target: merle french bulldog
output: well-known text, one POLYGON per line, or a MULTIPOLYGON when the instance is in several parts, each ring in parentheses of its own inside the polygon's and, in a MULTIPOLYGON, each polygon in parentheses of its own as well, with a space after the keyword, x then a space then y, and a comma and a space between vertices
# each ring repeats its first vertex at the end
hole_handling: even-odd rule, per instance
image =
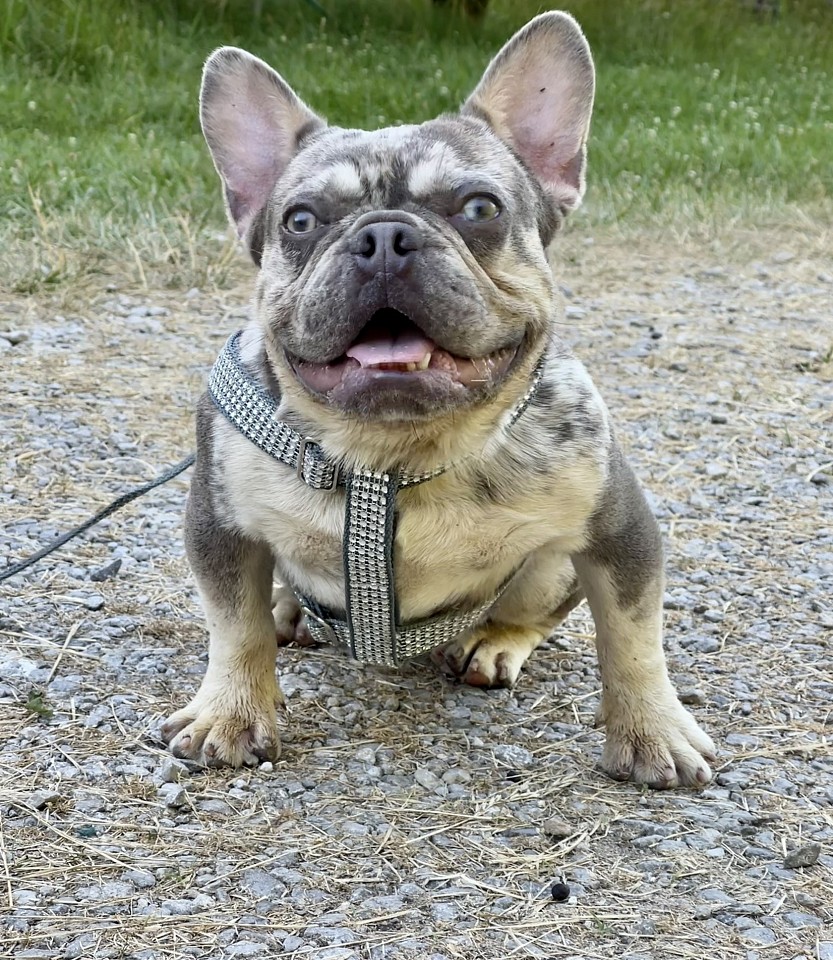
POLYGON ((307 639, 312 621, 349 617, 345 595, 345 484, 309 485, 305 448, 312 443, 342 479, 373 470, 428 478, 398 490, 390 552, 397 624, 417 623, 446 612, 481 610, 467 627, 438 645, 431 656, 447 674, 481 687, 514 685, 527 658, 585 597, 594 617, 603 690, 598 720, 607 730, 601 765, 611 776, 662 787, 708 783, 715 746, 680 703, 667 673, 662 643, 663 557, 658 527, 614 437, 609 415, 587 372, 557 335, 559 307, 546 249, 584 193, 586 146, 594 94, 594 69, 588 45, 577 23, 566 13, 550 12, 534 18, 503 47, 459 112, 422 123, 368 131, 327 126, 266 63, 239 49, 221 47, 206 63, 201 96, 202 127, 225 191, 229 215, 258 268, 254 323, 237 338, 237 359, 249 384, 274 407, 275 419, 302 438, 298 470, 275 458, 206 394, 198 408, 198 457, 187 512, 187 550, 211 631, 207 674, 192 701, 169 718, 162 731, 174 754, 209 764, 252 764, 278 756, 276 652, 282 642, 307 639))

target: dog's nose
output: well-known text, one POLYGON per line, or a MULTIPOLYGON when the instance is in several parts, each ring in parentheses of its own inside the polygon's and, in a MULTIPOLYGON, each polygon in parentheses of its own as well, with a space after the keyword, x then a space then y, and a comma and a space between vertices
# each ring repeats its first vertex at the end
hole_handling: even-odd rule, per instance
POLYGON ((350 249, 355 256, 360 268, 371 275, 383 271, 390 273, 403 273, 410 267, 415 253, 423 247, 422 237, 417 229, 409 223, 398 221, 380 221, 367 224, 360 229, 352 239, 350 249))

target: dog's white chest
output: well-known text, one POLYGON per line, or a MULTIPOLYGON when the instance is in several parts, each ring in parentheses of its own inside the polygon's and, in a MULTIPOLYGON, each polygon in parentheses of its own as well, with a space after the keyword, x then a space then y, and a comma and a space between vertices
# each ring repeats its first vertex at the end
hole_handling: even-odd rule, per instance
MULTIPOLYGON (((565 554, 581 535, 599 480, 578 464, 564 480, 563 494, 555 505, 552 496, 552 477, 526 487, 511 504, 497 504, 475 493, 466 477, 444 475, 398 493, 394 557, 394 574, 399 616, 406 623, 451 607, 484 602, 521 565, 526 557, 545 544, 563 537, 565 554)), ((277 571, 294 587, 334 611, 344 610, 343 540, 345 501, 344 489, 330 491, 309 489, 289 469, 261 452, 227 423, 219 420, 217 427, 222 433, 223 462, 218 462, 227 492, 228 519, 253 538, 267 542, 275 555, 277 571)))

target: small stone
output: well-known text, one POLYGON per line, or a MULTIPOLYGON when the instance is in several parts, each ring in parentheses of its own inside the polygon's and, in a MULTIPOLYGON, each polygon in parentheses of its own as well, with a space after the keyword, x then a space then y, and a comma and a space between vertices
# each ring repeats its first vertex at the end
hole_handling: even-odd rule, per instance
POLYGON ((122 558, 118 558, 100 568, 90 574, 90 580, 94 582, 102 582, 116 577, 123 563, 122 558))
POLYGON ((357 750, 353 757, 359 762, 367 764, 375 764, 378 745, 367 745, 357 750))
POLYGON ((694 649, 701 653, 707 654, 717 652, 720 648, 720 640, 716 637, 704 637, 696 640, 692 645, 694 649))
POLYGON ((566 821, 555 818, 550 818, 542 824, 541 829, 544 834, 558 840, 564 839, 572 835, 573 829, 566 821))
POLYGON ((105 598, 100 594, 95 593, 85 596, 82 600, 83 606, 92 611, 97 611, 102 609, 105 604, 105 598))
POLYGON ((683 362, 673 362, 669 364, 669 370, 683 373, 688 372, 688 365, 683 362))
POLYGON ((728 419, 727 415, 720 413, 715 412, 711 414, 710 419, 711 423, 716 424, 724 424, 728 423, 728 419))
POLYGON ((688 705, 704 705, 706 701, 704 694, 699 690, 695 688, 686 688, 679 691, 678 698, 681 703, 688 705))
POLYGON ((726 476, 728 473, 728 469, 725 465, 713 462, 705 464, 704 471, 707 477, 714 478, 718 478, 726 476))
POLYGON ((84 933, 69 942, 64 949, 63 956, 66 960, 75 960, 75 958, 85 958, 94 956, 94 949, 96 942, 96 938, 95 934, 89 933, 84 933))
POLYGON ((819 917, 799 911, 790 911, 782 916, 791 926, 798 928, 820 926, 822 922, 819 917))
POLYGON ((414 775, 415 781, 428 790, 433 790, 441 785, 441 780, 432 772, 426 768, 417 768, 414 775))
POLYGON ((510 764, 514 767, 527 767, 533 765, 534 761, 532 753, 527 749, 516 744, 499 744, 494 747, 494 755, 505 763, 510 764))
POLYGON ((821 853, 821 844, 817 842, 812 842, 798 848, 787 855, 784 860, 784 867, 791 869, 796 869, 808 867, 814 865, 818 860, 821 853))
POLYGON ((259 956, 268 952, 268 946, 263 943, 243 940, 229 945, 225 949, 226 956, 231 957, 246 957, 259 956))
POLYGON ((714 903, 718 903, 727 904, 732 902, 732 898, 722 890, 718 888, 705 888, 700 893, 701 898, 714 903))
POLYGON ((568 901, 571 895, 570 887, 566 883, 560 882, 555 882, 551 888, 551 896, 554 902, 564 902, 568 901))
POLYGON ((288 953, 296 951, 305 945, 305 941, 301 938, 294 935, 290 935, 285 938, 282 943, 283 950, 288 953))
POLYGON ((178 760, 171 758, 165 761, 159 771, 159 777, 162 783, 178 783, 183 777, 188 775, 188 769, 185 764, 178 760))
POLYGON ((168 782, 162 784, 158 791, 160 799, 169 807, 176 809, 186 806, 188 801, 186 791, 180 785, 175 782, 168 782))
POLYGON ((466 769, 455 767, 446 771, 442 777, 443 782, 450 784, 456 784, 467 783, 471 781, 471 775, 466 769))
POLYGON ((0 332, 0 336, 10 344, 15 346, 29 339, 29 335, 26 331, 16 329, 0 332))
POLYGON ((286 889, 285 885, 262 868, 250 868, 242 873, 242 884, 246 891, 254 898, 262 899, 279 897, 286 889))
POLYGON ((454 904, 445 902, 431 904, 431 912, 433 919, 439 922, 445 922, 449 923, 455 921, 458 917, 458 909, 454 904))
POLYGON ((773 262, 777 264, 782 264, 790 262, 795 258, 795 254, 789 251, 780 251, 772 257, 773 262))
POLYGON ((272 773, 274 770, 274 764, 269 761, 264 761, 259 765, 258 770, 264 773, 272 773))
POLYGON ((138 888, 145 889, 155 886, 157 881, 156 878, 150 871, 138 868, 132 868, 121 874, 121 879, 125 882, 129 883, 138 888))
POLYGON ((61 794, 54 790, 35 790, 29 797, 26 802, 29 807, 34 810, 41 810, 55 803, 61 799, 61 794))
POLYGON ((777 939, 775 933, 767 927, 759 926, 753 926, 741 932, 741 936, 745 939, 764 945, 771 945, 775 943, 777 939))
POLYGON ((211 813, 221 816, 228 816, 233 812, 231 807, 223 801, 218 799, 207 799, 199 802, 199 809, 204 812, 211 813))

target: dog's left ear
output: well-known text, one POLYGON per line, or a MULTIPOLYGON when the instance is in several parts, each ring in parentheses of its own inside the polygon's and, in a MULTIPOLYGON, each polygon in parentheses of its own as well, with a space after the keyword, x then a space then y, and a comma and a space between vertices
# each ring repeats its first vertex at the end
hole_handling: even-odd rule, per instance
POLYGON ((490 64, 479 84, 463 106, 462 112, 482 117, 490 124, 499 137, 511 147, 565 213, 579 205, 585 188, 586 145, 594 96, 594 68, 589 46, 577 22, 567 13, 550 11, 535 18, 511 38, 490 64))

